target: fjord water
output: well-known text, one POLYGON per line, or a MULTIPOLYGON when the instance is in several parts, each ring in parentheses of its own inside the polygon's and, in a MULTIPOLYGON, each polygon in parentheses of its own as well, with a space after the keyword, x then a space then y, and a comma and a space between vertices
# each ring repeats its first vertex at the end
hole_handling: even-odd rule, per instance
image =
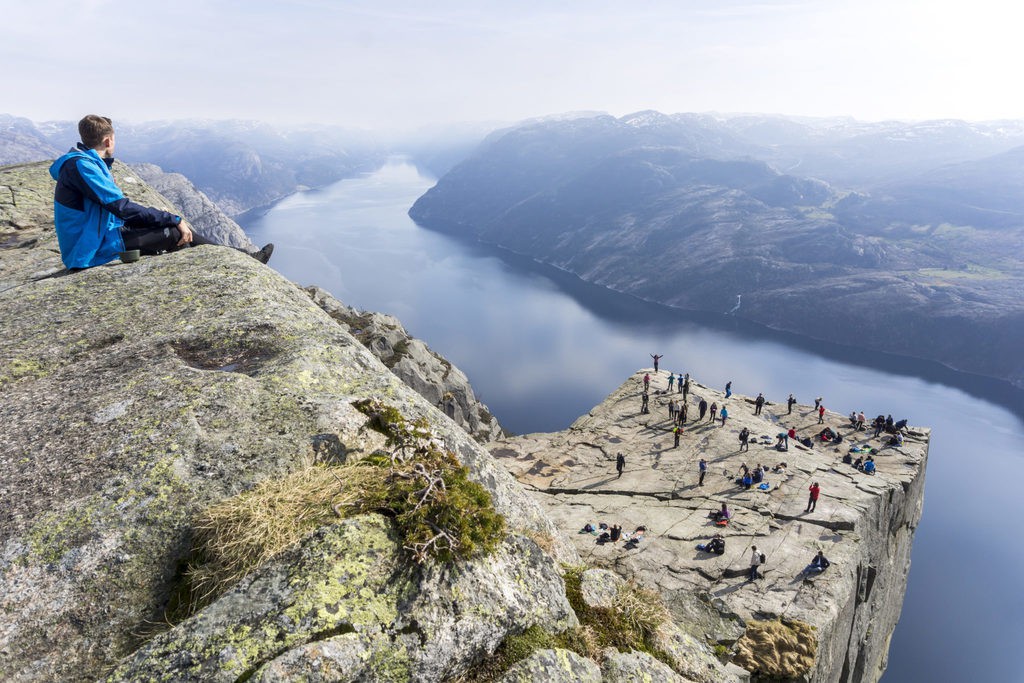
POLYGON ((763 393, 772 401, 783 401, 791 391, 805 405, 821 395, 827 408, 843 413, 861 409, 870 417, 882 412, 932 429, 924 515, 915 537, 912 568, 902 616, 893 638, 885 682, 1022 680, 1018 651, 1024 641, 1024 544, 1018 539, 1022 509, 1019 492, 1024 481, 1024 398, 1002 383, 962 375, 928 363, 875 354, 776 333, 725 316, 688 314, 620 295, 523 258, 418 228, 405 212, 433 182, 399 159, 371 174, 289 197, 244 226, 257 243, 276 243, 272 267, 300 285, 319 285, 349 305, 396 315, 409 330, 466 372, 478 394, 506 429, 518 433, 561 430, 596 404, 637 369, 651 365, 650 353, 664 354, 661 369, 691 373, 699 382, 720 387, 731 379, 735 393, 763 393))

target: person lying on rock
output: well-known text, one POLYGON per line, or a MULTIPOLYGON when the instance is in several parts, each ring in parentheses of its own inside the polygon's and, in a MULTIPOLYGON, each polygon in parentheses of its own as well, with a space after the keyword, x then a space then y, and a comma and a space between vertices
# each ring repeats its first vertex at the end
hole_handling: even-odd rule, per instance
MULTIPOLYGON (((196 245, 214 243, 194 233, 189 223, 180 216, 159 209, 141 206, 127 199, 115 182, 111 170, 114 161, 115 135, 110 118, 87 114, 78 124, 81 142, 55 161, 50 168, 50 174, 57 182, 54 194, 54 222, 63 264, 71 271, 102 265, 118 258, 119 252, 137 250, 146 256, 196 245)), ((264 263, 268 262, 274 246, 269 244, 250 255, 264 263)))

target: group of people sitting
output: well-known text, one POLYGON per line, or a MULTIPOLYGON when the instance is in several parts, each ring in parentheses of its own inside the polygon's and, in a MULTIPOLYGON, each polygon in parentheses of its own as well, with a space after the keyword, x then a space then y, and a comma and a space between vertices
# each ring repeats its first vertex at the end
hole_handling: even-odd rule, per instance
POLYGON ((850 465, 864 473, 873 475, 876 471, 876 464, 871 454, 867 454, 866 460, 863 455, 859 455, 855 460, 853 457, 854 450, 852 448, 851 451, 846 453, 843 458, 843 462, 850 465))
POLYGON ((621 525, 615 524, 610 526, 604 522, 600 522, 596 526, 588 522, 578 533, 589 533, 597 537, 596 542, 602 544, 607 542, 616 543, 620 540, 626 541, 625 548, 630 549, 636 547, 643 538, 647 531, 646 526, 640 525, 631 533, 623 531, 621 525))
POLYGON ((880 414, 873 420, 872 425, 875 429, 874 437, 878 437, 883 432, 894 435, 899 433, 907 426, 908 422, 905 418, 898 421, 894 421, 891 415, 885 416, 880 414))
POLYGON ((819 439, 823 442, 834 444, 842 443, 843 439, 842 435, 837 430, 833 430, 826 426, 818 435, 819 439))
MULTIPOLYGON (((737 485, 747 490, 754 486, 766 489, 768 488, 765 478, 767 470, 764 465, 759 464, 751 471, 744 462, 740 467, 739 475, 735 481, 737 485)), ((774 471, 778 472, 784 470, 786 463, 780 463, 783 469, 778 469, 778 465, 774 471)))

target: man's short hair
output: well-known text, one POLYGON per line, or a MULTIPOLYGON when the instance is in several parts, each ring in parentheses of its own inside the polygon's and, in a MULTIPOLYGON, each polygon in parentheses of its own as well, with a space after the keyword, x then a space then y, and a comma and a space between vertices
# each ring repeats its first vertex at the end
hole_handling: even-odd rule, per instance
POLYGON ((78 125, 78 128, 81 140, 84 146, 90 149, 94 149, 102 143, 104 138, 114 133, 111 118, 90 114, 81 119, 78 125))

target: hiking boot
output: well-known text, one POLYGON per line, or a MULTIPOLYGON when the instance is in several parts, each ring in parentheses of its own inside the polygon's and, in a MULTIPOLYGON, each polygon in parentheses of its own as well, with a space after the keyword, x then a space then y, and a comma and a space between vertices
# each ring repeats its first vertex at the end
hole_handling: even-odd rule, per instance
POLYGON ((272 243, 268 243, 259 250, 258 251, 249 253, 249 255, 264 264, 268 263, 274 250, 274 246, 272 243))

